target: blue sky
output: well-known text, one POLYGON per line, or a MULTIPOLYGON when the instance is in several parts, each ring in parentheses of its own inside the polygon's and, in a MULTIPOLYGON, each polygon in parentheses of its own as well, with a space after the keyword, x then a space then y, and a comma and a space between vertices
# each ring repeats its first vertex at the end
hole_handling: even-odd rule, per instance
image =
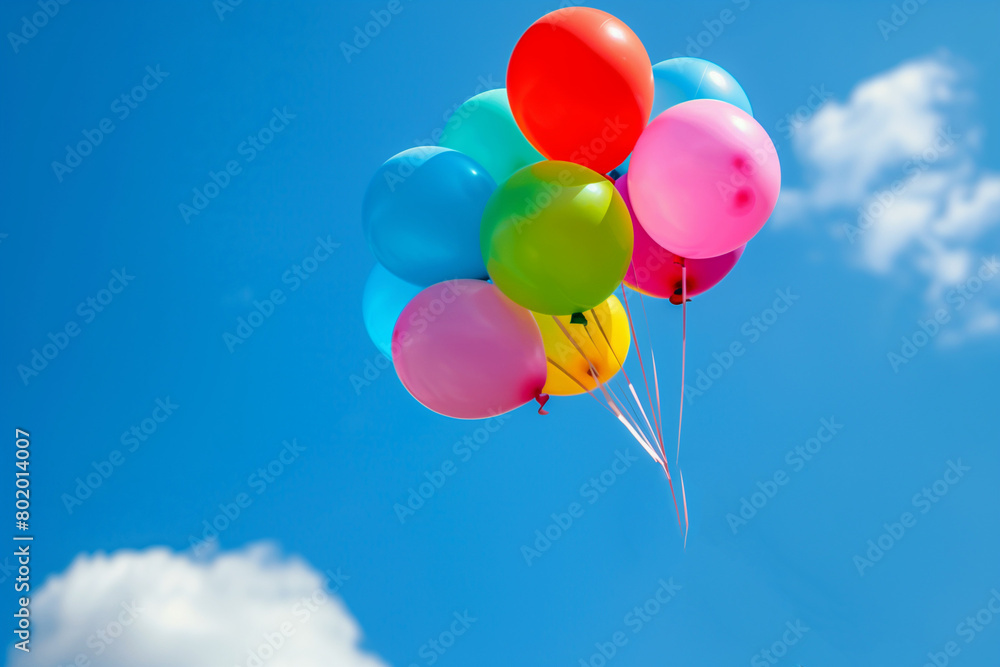
MULTIPOLYGON (((69 664, 78 655, 106 665, 246 664, 260 637, 292 617, 300 592, 330 597, 265 664, 619 665, 920 665, 950 649, 955 664, 987 667, 1000 655, 1000 617, 982 612, 999 588, 996 422, 1000 281, 970 280, 997 250, 999 160, 996 2, 911 2, 894 17, 891 2, 609 2, 599 5, 633 27, 656 63, 695 45, 739 79, 782 159, 783 193, 778 209, 728 278, 689 307, 688 376, 717 375, 685 408, 682 458, 692 526, 683 550, 663 473, 590 398, 552 399, 547 418, 523 407, 498 424, 447 420, 420 407, 378 359, 361 321, 360 294, 373 261, 362 235, 359 209, 368 178, 384 159, 429 137, 465 98, 503 84, 506 61, 519 34, 556 3, 203 2, 67 3, 38 30, 3 47, 1 274, 6 325, 2 402, 7 423, 31 432, 35 652, 8 655, 10 665, 69 664), (583 513, 530 565, 521 551, 576 501, 583 513), (455 472, 403 523, 392 507, 444 466, 455 472), (114 643, 91 639, 135 597, 147 607, 114 643), (358 53, 343 53, 372 13, 393 18, 358 53), (18 372, 52 339, 64 345, 35 376, 18 372), (761 487, 774 493, 744 525, 730 519, 761 487), (601 493, 592 484, 620 455, 636 459, 601 493), (719 375, 710 365, 736 341, 747 350, 719 375), (80 504, 77 478, 111 470, 80 504), (858 562, 880 538, 892 548, 869 566, 858 562), (192 548, 228 512, 215 545, 192 548), (97 145, 78 161, 65 148, 88 138, 97 145), (775 319, 768 312, 782 292, 793 304, 775 319), (903 363, 904 338, 923 344, 903 363), (236 331, 255 309, 258 327, 236 331)), ((663 388, 666 430, 675 428, 681 313, 669 304, 646 302, 663 388)), ((0 7, 3 32, 20 33, 39 4, 19 0, 0 7)), ((12 574, 0 572, 13 610, 12 574)))

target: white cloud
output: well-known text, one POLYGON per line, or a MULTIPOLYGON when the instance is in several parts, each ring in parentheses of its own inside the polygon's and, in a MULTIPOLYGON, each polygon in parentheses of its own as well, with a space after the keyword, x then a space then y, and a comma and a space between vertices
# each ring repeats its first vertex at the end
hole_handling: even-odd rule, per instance
POLYGON ((282 559, 273 548, 261 544, 241 551, 223 553, 205 562, 162 548, 78 556, 65 572, 49 579, 32 599, 32 637, 30 654, 11 648, 9 664, 13 667, 55 667, 85 665, 112 667, 228 667, 252 665, 258 667, 384 667, 384 662, 360 649, 361 629, 342 602, 329 588, 334 583, 299 559, 282 559))
MULTIPOLYGON (((952 288, 976 272, 983 259, 996 253, 1000 216, 1000 174, 983 169, 977 162, 983 129, 973 118, 976 101, 968 68, 945 53, 904 63, 858 84, 843 103, 832 99, 792 131, 793 149, 805 172, 805 187, 783 189, 774 217, 779 226, 819 221, 830 224, 834 235, 844 240, 850 255, 859 267, 876 274, 921 278, 926 287, 924 294, 929 305, 939 306, 952 288)), ((998 332, 1000 318, 991 299, 1000 283, 988 285, 977 300, 977 308, 967 310, 949 336, 953 341, 966 336, 998 332)))

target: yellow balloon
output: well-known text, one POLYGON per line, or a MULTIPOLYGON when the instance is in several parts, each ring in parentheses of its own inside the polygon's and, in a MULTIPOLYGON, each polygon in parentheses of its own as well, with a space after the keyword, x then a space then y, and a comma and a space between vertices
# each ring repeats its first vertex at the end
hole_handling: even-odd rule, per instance
POLYGON ((553 395, 577 395, 597 388, 598 380, 605 384, 620 370, 626 359, 631 341, 628 318, 625 310, 616 296, 612 295, 596 308, 583 312, 588 324, 571 323, 572 316, 555 316, 538 313, 533 313, 542 335, 547 361, 548 373, 543 392, 553 395), (593 374, 591 365, 598 375, 596 379, 593 374), (562 324, 562 328, 556 323, 555 318, 562 324), (573 342, 566 336, 568 332, 573 342))

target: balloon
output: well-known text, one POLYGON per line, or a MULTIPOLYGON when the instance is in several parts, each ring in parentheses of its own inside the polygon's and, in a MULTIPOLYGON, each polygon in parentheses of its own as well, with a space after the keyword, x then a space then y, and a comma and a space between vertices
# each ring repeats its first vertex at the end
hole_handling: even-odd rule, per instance
POLYGON ((375 173, 365 195, 362 214, 365 236, 378 261, 391 272, 403 280, 423 286, 453 278, 485 278, 486 273, 477 243, 479 222, 485 204, 496 184, 483 167, 463 153, 440 147, 418 147, 406 150, 389 159, 375 173))
POLYGON ((620 194, 606 177, 576 163, 557 161, 544 161, 519 170, 498 188, 490 199, 483 215, 481 233, 482 252, 491 279, 509 298, 532 311, 553 315, 569 315, 596 307, 612 294, 624 276, 631 256, 633 243, 630 215, 620 194))
POLYGON ((653 101, 653 80, 650 60, 640 40, 627 25, 606 12, 586 7, 566 7, 549 13, 537 21, 522 35, 514 49, 508 65, 507 82, 511 110, 525 136, 542 154, 551 159, 573 161, 603 173, 609 171, 628 156, 648 120, 653 101))
POLYGON ((666 110, 651 122, 636 145, 627 179, 633 208, 644 229, 656 243, 686 258, 696 259, 719 256, 734 250, 749 241, 765 223, 774 208, 780 187, 780 166, 775 148, 765 130, 747 113, 730 104, 716 100, 701 99, 682 103, 666 110))
POLYGON ((520 168, 545 159, 528 141, 517 126, 511 112, 506 89, 495 89, 478 94, 461 105, 450 117, 439 142, 440 146, 453 149, 464 153, 478 162, 485 168, 496 183, 501 183, 520 168))
MULTIPOLYGON (((680 103, 696 99, 716 99, 733 104, 752 116, 752 109, 748 98, 734 77, 725 70, 712 62, 693 57, 680 57, 662 61, 652 67, 655 91, 651 120, 667 109, 680 103)), ((630 163, 629 157, 612 172, 618 176, 627 173, 630 163)))
POLYGON ((546 357, 548 361, 548 376, 543 392, 554 395, 577 395, 596 388, 598 379, 603 383, 607 382, 620 370, 626 359, 629 350, 631 339, 627 315, 619 300, 613 295, 600 305, 584 314, 588 324, 572 323, 570 316, 558 316, 566 332, 554 321, 553 316, 534 313, 544 344, 546 357), (591 370, 591 365, 598 375, 596 380, 591 370), (572 337, 573 343, 567 338, 566 331, 572 337))
POLYGON ((653 66, 655 92, 652 117, 657 116, 668 108, 684 102, 696 99, 714 99, 730 103, 752 116, 752 110, 748 97, 734 77, 721 67, 707 60, 689 57, 679 57, 663 61, 653 66))
POLYGON ((421 287, 403 281, 377 263, 370 273, 363 292, 362 305, 364 323, 370 337, 378 348, 387 358, 392 359, 391 343, 394 326, 404 307, 421 291, 421 287))
POLYGON ((409 392, 424 406, 440 414, 460 419, 479 419, 498 415, 513 409, 539 396, 546 381, 545 352, 538 326, 530 313, 512 302, 490 283, 473 280, 453 280, 425 288, 405 307, 396 324, 393 334, 394 363, 400 379, 409 392))
POLYGON ((721 281, 737 263, 745 249, 745 245, 721 256, 701 259, 684 259, 655 243, 635 216, 632 208, 627 186, 627 179, 624 175, 615 184, 633 216, 634 244, 632 260, 623 282, 631 288, 644 294, 659 298, 668 298, 678 305, 682 300, 682 260, 686 265, 686 293, 688 297, 703 293, 721 281))

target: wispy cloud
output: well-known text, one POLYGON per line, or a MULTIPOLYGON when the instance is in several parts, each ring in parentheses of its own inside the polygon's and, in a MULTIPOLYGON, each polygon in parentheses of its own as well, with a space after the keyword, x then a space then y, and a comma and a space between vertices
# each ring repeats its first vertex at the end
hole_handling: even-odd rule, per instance
POLYGON ((30 654, 11 648, 8 662, 14 667, 88 664, 109 667, 213 667, 237 665, 265 665, 269 667, 303 667, 337 665, 345 667, 385 667, 381 660, 360 650, 361 628, 333 590, 349 577, 337 571, 325 577, 301 560, 281 558, 272 547, 260 545, 245 550, 220 554, 205 562, 162 548, 78 556, 65 572, 49 579, 32 600, 32 637, 30 654))
MULTIPOLYGON (((804 186, 783 190, 775 215, 776 225, 827 224, 835 237, 843 240, 850 259, 860 268, 878 274, 920 278, 928 305, 943 304, 950 290, 977 272, 982 260, 996 253, 1000 218, 1000 173, 989 171, 978 164, 983 128, 977 117, 971 68, 946 53, 907 62, 859 83, 845 101, 831 100, 792 132, 792 146, 804 172, 804 186)), ((990 299, 996 297, 996 285, 991 285, 965 312, 943 341, 1000 331, 1000 314, 990 299)))

